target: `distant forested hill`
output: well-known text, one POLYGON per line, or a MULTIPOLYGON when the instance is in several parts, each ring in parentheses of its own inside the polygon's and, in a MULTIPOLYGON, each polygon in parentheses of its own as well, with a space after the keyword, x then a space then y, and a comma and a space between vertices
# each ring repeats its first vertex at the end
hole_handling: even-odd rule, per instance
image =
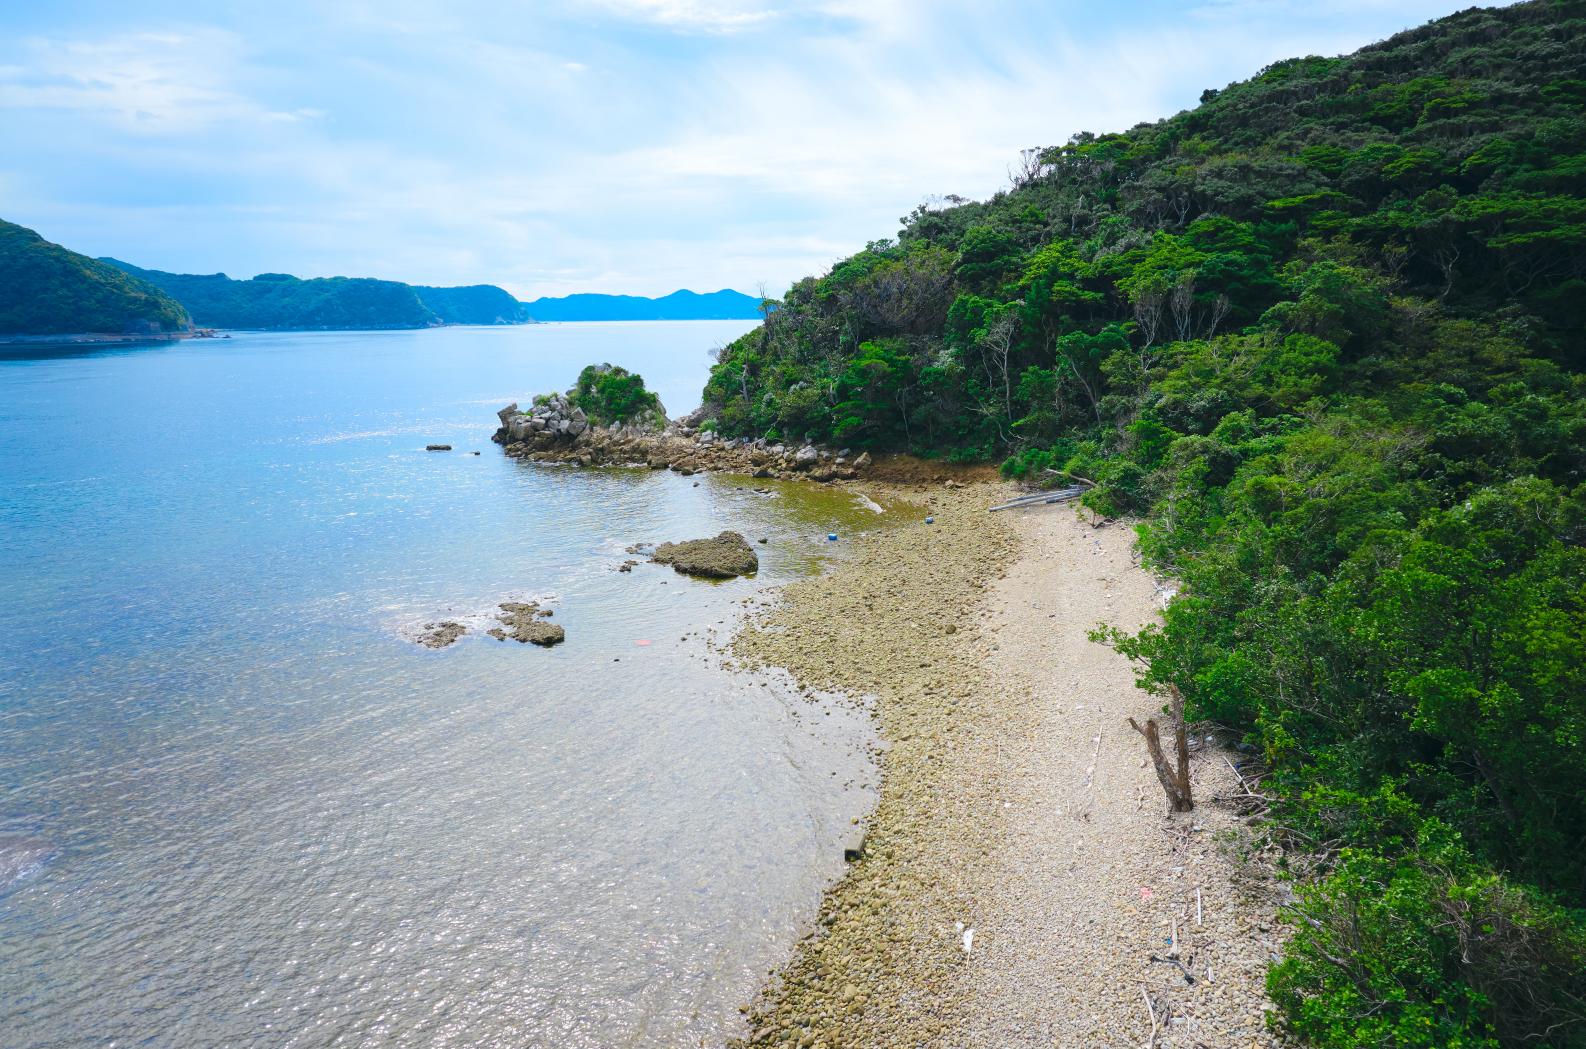
POLYGON ((425 305, 411 286, 396 282, 362 278, 333 277, 303 280, 286 274, 262 274, 250 280, 235 280, 223 274, 201 275, 178 274, 142 269, 111 258, 104 261, 161 288, 184 305, 198 326, 243 329, 298 329, 331 328, 363 329, 428 327, 440 323, 438 316, 425 305))
POLYGON ((261 274, 249 280, 235 280, 223 274, 195 275, 146 270, 112 258, 103 261, 162 289, 182 303, 199 326, 241 329, 397 329, 429 327, 444 324, 514 324, 528 321, 523 306, 501 288, 486 285, 452 288, 421 287, 393 281, 341 277, 301 279, 287 274, 261 274))
POLYGON ((577 294, 556 298, 541 298, 525 303, 529 315, 536 321, 667 320, 750 319, 759 318, 760 298, 725 289, 704 295, 683 289, 659 298, 602 294, 577 294))
POLYGON ((703 398, 719 432, 1003 461, 1006 473, 1044 483, 1090 478, 1093 512, 1139 517, 1143 558, 1180 587, 1158 626, 1107 639, 1138 661, 1143 681, 1160 696, 1179 689, 1191 717, 1247 743, 1246 773, 1261 785, 1259 840, 1286 845, 1300 879, 1285 953, 1268 980, 1283 1023, 1306 1043, 1333 1049, 1586 1046, 1586 337, 1586 2, 1535 0, 1497 9, 1469 9, 1346 56, 1292 58, 1203 97, 1197 108, 1120 133, 1074 135, 1065 145, 1029 151, 1009 192, 915 210, 898 233, 795 285, 765 323, 721 352, 703 398))
POLYGON ((0 334, 25 335, 168 333, 191 327, 188 315, 181 305, 161 290, 114 267, 47 241, 34 231, 0 219, 0 334))
POLYGON ((528 323, 530 316, 525 305, 501 288, 491 285, 475 285, 452 288, 413 286, 421 302, 439 318, 442 323, 483 325, 528 323))

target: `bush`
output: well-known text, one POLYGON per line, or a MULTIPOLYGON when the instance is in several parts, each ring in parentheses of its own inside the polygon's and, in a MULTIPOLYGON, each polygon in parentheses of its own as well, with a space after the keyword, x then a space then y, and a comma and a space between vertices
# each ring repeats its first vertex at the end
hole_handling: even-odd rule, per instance
POLYGON ((570 402, 582 409, 593 423, 604 426, 638 423, 666 424, 664 410, 657 396, 646 389, 642 376, 610 364, 588 365, 579 374, 576 385, 568 394, 570 402))
POLYGON ((1289 912, 1297 928, 1281 962, 1269 972, 1268 990, 1285 1015, 1285 1026, 1320 1049, 1485 1049, 1526 1044, 1586 1046, 1586 922, 1500 875, 1481 872, 1448 828, 1431 819, 1422 826, 1413 850, 1393 859, 1371 850, 1346 849, 1330 875, 1301 889, 1289 912))

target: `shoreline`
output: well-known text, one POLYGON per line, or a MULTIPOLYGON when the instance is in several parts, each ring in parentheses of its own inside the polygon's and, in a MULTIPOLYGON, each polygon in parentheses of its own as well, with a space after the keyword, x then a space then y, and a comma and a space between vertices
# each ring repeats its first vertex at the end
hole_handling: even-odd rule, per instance
POLYGON ((825 893, 815 921, 746 1012, 748 1032, 731 1047, 1143 1045, 1159 1023, 1155 1045, 1216 1048, 1283 1045, 1265 1029, 1264 966, 1281 938, 1272 881, 1234 855, 1244 824, 1212 800, 1233 788, 1234 777, 1216 743, 1199 739, 1193 764, 1197 806, 1193 814, 1169 817, 1142 744, 1124 719, 1154 715, 1159 703, 1136 688, 1128 661, 1085 636, 1101 620, 1132 630, 1155 618, 1160 588, 1133 560, 1133 531, 1118 522, 1093 528, 1068 507, 988 515, 1008 486, 983 482, 955 488, 882 485, 886 495, 920 506, 914 519, 856 537, 851 555, 818 576, 785 585, 771 608, 744 622, 730 647, 742 667, 781 667, 807 688, 871 698, 882 745, 879 800, 865 821, 860 855, 825 893), (1185 967, 1151 960, 1172 953, 1185 967))

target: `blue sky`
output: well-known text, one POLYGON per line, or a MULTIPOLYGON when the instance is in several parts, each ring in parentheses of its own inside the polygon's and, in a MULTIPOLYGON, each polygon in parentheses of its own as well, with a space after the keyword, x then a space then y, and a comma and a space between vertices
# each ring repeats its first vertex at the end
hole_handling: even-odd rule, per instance
POLYGON ((1019 148, 1060 143, 1079 130, 1117 130, 1192 106, 1203 89, 1246 77, 1284 56, 1340 53, 1467 5, 1445 0, 1244 0, 982 3, 917 0, 599 0, 592 2, 248 0, 5 0, 0 3, 0 214, 77 250, 171 271, 374 276, 429 284, 498 283, 524 298, 583 290, 660 294, 679 287, 778 291, 897 228, 899 218, 931 195, 985 196, 999 189, 1019 148))

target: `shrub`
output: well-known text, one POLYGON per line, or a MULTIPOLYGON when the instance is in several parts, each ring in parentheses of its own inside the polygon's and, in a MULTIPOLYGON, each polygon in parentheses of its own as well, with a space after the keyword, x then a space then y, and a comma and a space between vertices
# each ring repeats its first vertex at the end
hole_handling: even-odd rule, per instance
POLYGON ((657 396, 646 389, 642 376, 610 364, 589 365, 580 372, 575 386, 568 394, 569 400, 584 411, 594 424, 606 426, 633 423, 649 423, 664 425, 666 420, 664 410, 657 396))

